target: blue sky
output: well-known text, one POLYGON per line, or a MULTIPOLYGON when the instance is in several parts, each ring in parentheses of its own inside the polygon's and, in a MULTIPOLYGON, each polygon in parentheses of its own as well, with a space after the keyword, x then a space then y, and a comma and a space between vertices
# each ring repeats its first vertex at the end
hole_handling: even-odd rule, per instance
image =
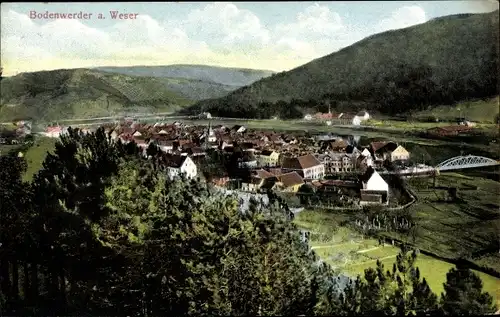
POLYGON ((475 13, 488 12, 498 9, 498 2, 486 0, 467 1, 407 1, 325 2, 188 2, 140 3, 1 3, 1 62, 6 76, 21 72, 65 68, 101 66, 164 65, 179 63, 267 69, 277 71, 288 70, 352 44, 371 34, 420 24, 436 17, 460 13, 475 13), (63 19, 29 18, 32 11, 38 13, 93 13, 89 19, 63 19), (132 20, 112 19, 109 13, 114 10, 124 13, 137 13, 137 18, 132 20), (99 12, 106 19, 98 19, 99 12))

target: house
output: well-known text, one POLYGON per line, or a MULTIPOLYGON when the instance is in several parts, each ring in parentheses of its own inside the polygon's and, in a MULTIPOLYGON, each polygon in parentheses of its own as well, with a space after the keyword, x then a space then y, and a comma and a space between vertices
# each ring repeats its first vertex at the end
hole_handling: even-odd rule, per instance
POLYGON ((356 116, 354 116, 352 120, 352 125, 357 126, 361 125, 361 123, 362 121, 360 117, 356 116))
POLYGON ((167 174, 169 178, 177 177, 183 175, 189 179, 195 178, 197 175, 197 169, 196 165, 189 156, 185 155, 164 155, 164 159, 166 162, 167 170, 167 174))
POLYGON ((312 115, 308 114, 306 114, 303 119, 306 120, 312 120, 313 116, 312 118, 312 115))
POLYGON ((373 204, 388 204, 389 190, 389 186, 381 176, 372 167, 368 167, 366 171, 360 178, 362 187, 360 191, 361 196, 360 205, 373 204))
POLYGON ((135 131, 134 131, 132 135, 135 139, 137 137, 141 137, 143 136, 141 132, 137 130, 135 131))
POLYGON ((477 124, 475 122, 467 120, 465 120, 458 123, 461 125, 463 125, 469 127, 475 127, 477 124))
POLYGON ((333 141, 329 142, 328 147, 331 150, 335 152, 345 152, 348 145, 342 138, 338 138, 333 141))
POLYGON ((315 114, 314 117, 317 120, 330 120, 338 115, 333 114, 329 112, 327 113, 323 113, 319 112, 315 114))
POLYGON ((373 166, 373 158, 370 152, 367 148, 364 148, 360 155, 357 159, 357 164, 356 168, 359 170, 363 170, 363 172, 366 168, 364 167, 373 166))
POLYGON ((162 151, 166 153, 170 153, 174 151, 174 140, 156 140, 155 142, 160 149, 162 151))
POLYGON ((263 150, 258 156, 257 154, 258 165, 262 167, 273 167, 278 165, 280 153, 275 151, 265 150, 263 150))
POLYGON ((370 151, 366 148, 365 147, 361 153, 362 156, 369 157, 371 158, 372 156, 370 152, 370 151))
POLYGON ((32 122, 30 121, 19 121, 15 123, 17 128, 16 131, 19 135, 27 135, 31 134, 32 128, 32 122))
POLYGON ((160 135, 168 135, 169 133, 163 129, 162 129, 157 133, 160 135))
POLYGON ((133 139, 133 140, 139 148, 140 149, 141 149, 144 154, 148 147, 150 142, 148 142, 144 139, 138 138, 133 139))
POLYGON ((207 112, 205 112, 201 114, 200 113, 199 118, 204 119, 211 119, 212 117, 211 113, 207 112))
POLYGON ((282 168, 285 173, 295 171, 305 179, 307 180, 314 179, 322 179, 325 174, 325 167, 315 156, 311 154, 307 154, 299 157, 293 158, 285 158, 282 164, 282 168))
POLYGON ((241 189, 242 191, 251 192, 257 192, 263 184, 265 180, 254 176, 252 176, 248 182, 242 182, 241 185, 241 189))
POLYGON ((276 176, 262 169, 254 172, 251 177, 250 182, 246 182, 242 183, 242 190, 247 191, 256 192, 264 188, 273 188, 277 180, 276 176))
POLYGON ((391 162, 398 161, 408 161, 410 157, 410 153, 403 147, 400 144, 394 151, 390 152, 390 160, 391 162))
POLYGON ((237 133, 242 133, 246 131, 246 128, 244 126, 236 125, 234 126, 233 126, 231 130, 237 133))
POLYGON ((224 185, 225 187, 230 180, 231 179, 227 176, 222 176, 224 177, 213 177, 211 181, 214 185, 223 187, 224 185))
POLYGON ((184 152, 188 154, 189 156, 194 157, 202 157, 206 155, 205 151, 200 147, 192 146, 194 147, 187 148, 184 152))
MULTIPOLYGON (((338 121, 339 124, 344 125, 356 125, 354 121, 355 115, 350 114, 346 113, 341 113, 338 117, 336 121, 338 121)), ((360 123, 359 119, 357 119, 359 122, 358 126, 360 123)))
POLYGON ((48 137, 57 138, 61 135, 67 133, 67 128, 64 128, 60 126, 48 126, 43 134, 48 137))
POLYGON ((355 118, 358 118, 359 121, 362 122, 370 119, 370 114, 369 116, 368 112, 364 111, 361 111, 356 114, 355 118))
POLYGON ((431 135, 442 136, 455 136, 460 134, 469 132, 473 130, 473 126, 461 125, 457 125, 455 126, 451 126, 439 127, 431 128, 427 130, 427 133, 431 135))
POLYGON ((355 156, 351 155, 352 154, 330 152, 332 153, 325 153, 327 154, 318 155, 318 160, 324 164, 325 168, 325 174, 329 174, 329 175, 338 173, 351 172, 355 171, 356 164, 355 163, 355 156))
POLYGON ((253 154, 254 153, 250 152, 244 151, 242 157, 238 159, 238 167, 241 168, 255 168, 258 166, 257 161, 257 160, 253 154))
POLYGON ((295 193, 298 192, 299 188, 304 184, 304 180, 298 173, 294 171, 277 176, 277 181, 273 188, 274 189, 284 192, 291 192, 295 193))
POLYGON ((282 173, 282 169, 280 168, 270 168, 268 169, 270 173, 276 176, 277 176, 284 174, 282 173))
POLYGON ((368 168, 368 167, 372 166, 371 157, 372 156, 366 156, 360 155, 356 160, 355 167, 356 171, 363 173, 365 173, 368 168))
POLYGON ((370 144, 371 152, 375 161, 382 161, 389 160, 390 158, 390 153, 395 150, 398 146, 396 143, 388 141, 377 141, 375 142, 371 142, 370 144))

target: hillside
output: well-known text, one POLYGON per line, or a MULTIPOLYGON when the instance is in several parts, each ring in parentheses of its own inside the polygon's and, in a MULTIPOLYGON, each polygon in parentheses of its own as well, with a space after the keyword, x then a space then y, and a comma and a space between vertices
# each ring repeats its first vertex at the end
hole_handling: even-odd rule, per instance
POLYGON ((11 77, 3 78, 1 82, 0 122, 21 118, 29 118, 45 121, 49 121, 57 119, 84 118, 134 112, 159 111, 165 112, 174 111, 191 104, 197 100, 222 96, 228 93, 231 87, 205 81, 173 78, 137 77, 86 69, 72 69, 24 73, 11 77))
POLYGON ((412 118, 424 121, 426 120, 437 119, 443 121, 450 121, 462 117, 472 121, 484 123, 496 123, 498 118, 500 101, 499 95, 494 98, 483 100, 479 100, 462 102, 452 106, 447 106, 441 105, 428 110, 421 111, 414 114, 412 118))
POLYGON ((230 117, 268 117, 277 115, 283 118, 300 117, 306 111, 326 111, 326 102, 339 111, 353 111, 364 109, 391 115, 423 110, 433 105, 448 105, 464 100, 498 95, 498 11, 485 14, 463 14, 438 18, 416 26, 373 35, 339 51, 320 58, 290 71, 276 74, 239 89, 220 99, 204 100, 187 109, 186 113, 196 113, 208 111, 216 115, 230 117))
POLYGON ((217 83, 223 85, 229 86, 234 89, 251 84, 256 81, 266 77, 271 76, 274 72, 266 70, 258 70, 238 68, 231 68, 202 65, 168 65, 166 66, 142 66, 120 67, 97 67, 96 70, 123 74, 133 76, 161 77, 189 79, 217 83))

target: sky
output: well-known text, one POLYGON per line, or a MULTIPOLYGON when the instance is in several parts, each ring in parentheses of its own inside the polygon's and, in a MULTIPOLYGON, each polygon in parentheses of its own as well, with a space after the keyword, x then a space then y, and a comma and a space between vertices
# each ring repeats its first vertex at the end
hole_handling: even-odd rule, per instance
POLYGON ((493 0, 474 0, 470 1, 368 1, 344 2, 340 1, 298 2, 222 2, 108 3, 1 3, 1 36, 0 59, 4 77, 23 72, 69 68, 108 66, 195 64, 272 70, 278 72, 292 69, 312 60, 339 50, 373 34, 423 23, 434 18, 453 14, 490 12, 498 9, 498 2, 493 0), (81 13, 73 18, 55 18, 48 13, 81 13), (111 15, 110 11, 118 11, 136 19, 120 19, 111 15))

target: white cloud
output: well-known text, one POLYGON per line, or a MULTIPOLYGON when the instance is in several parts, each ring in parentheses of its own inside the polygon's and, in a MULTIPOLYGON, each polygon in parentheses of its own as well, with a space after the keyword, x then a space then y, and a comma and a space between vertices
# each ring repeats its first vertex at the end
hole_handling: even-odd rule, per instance
MULTIPOLYGON (((1 12, 1 58, 6 76, 18 71, 98 66, 161 65, 180 63, 207 64, 226 66, 270 69, 278 71, 290 69, 354 43, 368 35, 351 25, 346 25, 338 13, 332 11, 326 6, 318 3, 312 4, 296 15, 293 21, 272 26, 265 26, 254 13, 231 3, 208 3, 176 21, 158 21, 148 15, 139 15, 136 20, 120 21, 110 27, 98 29, 74 20, 59 20, 49 21, 41 25, 35 23, 26 15, 10 10, 1 12)), ((425 12, 421 8, 413 6, 400 9, 378 25, 379 31, 426 22, 425 12)))
POLYGON ((330 10, 328 7, 316 3, 306 8, 304 11, 297 14, 295 21, 285 24, 278 24, 273 32, 278 39, 276 41, 280 47, 286 46, 290 49, 295 50, 300 57, 306 55, 318 57, 322 55, 330 53, 355 42, 361 39, 359 35, 343 23, 339 14, 330 10))
POLYGON ((426 14, 424 10, 418 6, 404 6, 395 11, 387 18, 380 21, 376 27, 376 33, 380 32, 408 27, 426 22, 426 14))
POLYGON ((278 33, 292 35, 298 37, 303 36, 312 37, 325 36, 330 37, 336 32, 344 28, 341 18, 338 13, 330 11, 329 7, 318 5, 320 4, 316 3, 306 8, 304 12, 300 12, 293 23, 285 24, 278 24, 276 30, 278 33))
POLYGON ((261 23, 259 18, 253 13, 247 10, 238 9, 235 4, 223 2, 216 2, 208 4, 201 9, 193 10, 188 16, 184 23, 181 22, 190 33, 202 35, 217 43, 214 45, 232 45, 249 42, 258 46, 266 45, 269 41, 269 32, 261 23))

